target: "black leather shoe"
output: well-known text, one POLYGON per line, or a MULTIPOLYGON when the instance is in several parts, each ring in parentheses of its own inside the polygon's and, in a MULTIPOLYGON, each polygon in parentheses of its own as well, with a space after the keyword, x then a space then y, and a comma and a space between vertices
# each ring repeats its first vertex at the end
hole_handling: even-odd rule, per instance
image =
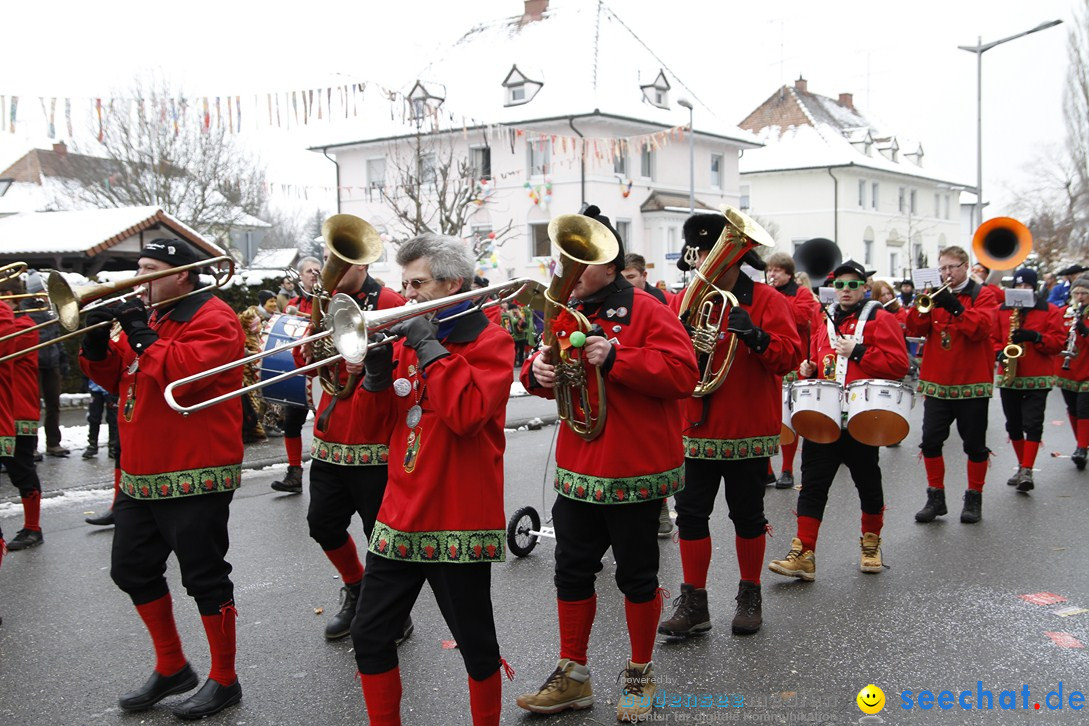
POLYGON ((85 522, 92 525, 101 526, 110 526, 115 524, 112 508, 103 515, 96 517, 86 517, 85 522))
POLYGON ((188 662, 182 669, 173 675, 167 676, 154 672, 140 689, 122 695, 119 700, 119 705, 122 710, 129 711, 140 711, 149 708, 167 696, 191 690, 198 685, 199 679, 188 662))
POLYGON ((172 709, 173 714, 181 719, 190 720, 200 719, 215 714, 232 705, 239 703, 242 697, 242 692, 240 684, 237 680, 231 686, 224 686, 209 678, 200 690, 172 709))
POLYGON ((6 546, 9 551, 18 551, 41 545, 45 539, 39 530, 20 529, 15 538, 8 542, 6 546))
POLYGON ((778 479, 775 483, 775 489, 794 489, 794 479, 792 473, 793 472, 783 471, 778 479))

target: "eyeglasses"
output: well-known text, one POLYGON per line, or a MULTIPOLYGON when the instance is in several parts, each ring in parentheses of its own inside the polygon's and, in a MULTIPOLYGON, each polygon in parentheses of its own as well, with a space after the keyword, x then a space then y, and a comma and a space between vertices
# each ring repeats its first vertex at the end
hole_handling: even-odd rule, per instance
POLYGON ((414 289, 418 290, 427 283, 435 280, 435 278, 414 278, 416 279, 404 280, 402 282, 402 286, 405 290, 410 286, 414 289))
POLYGON ((846 288, 852 290, 856 290, 865 284, 865 282, 861 280, 836 280, 832 282, 834 289, 841 290, 846 288))
POLYGON ((968 264, 963 262, 956 265, 952 265, 942 266, 938 268, 941 273, 947 273, 964 266, 966 264, 968 264))

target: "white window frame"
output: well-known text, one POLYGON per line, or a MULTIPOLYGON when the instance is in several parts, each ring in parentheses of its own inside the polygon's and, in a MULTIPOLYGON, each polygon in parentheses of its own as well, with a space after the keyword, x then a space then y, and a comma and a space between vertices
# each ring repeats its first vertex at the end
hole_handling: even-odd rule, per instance
POLYGON ((535 139, 527 139, 527 176, 531 178, 538 178, 549 175, 551 171, 552 144, 551 139, 547 138, 545 140, 535 139), (535 165, 534 162, 536 154, 541 154, 543 159, 543 164, 535 165), (535 170, 540 167, 540 171, 535 170))
POLYGON ((724 154, 710 154, 710 187, 721 190, 723 186, 724 160, 724 154), (718 168, 716 169, 716 162, 718 168))

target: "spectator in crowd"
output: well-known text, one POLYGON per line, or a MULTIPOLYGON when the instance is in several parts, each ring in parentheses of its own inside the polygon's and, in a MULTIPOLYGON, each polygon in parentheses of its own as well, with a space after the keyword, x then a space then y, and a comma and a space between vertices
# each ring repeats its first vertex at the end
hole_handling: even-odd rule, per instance
POLYGON ((273 315, 281 312, 279 302, 275 294, 268 290, 260 290, 258 293, 258 307, 257 314, 264 320, 268 320, 273 315))
MULTIPOLYGON (((266 406, 260 391, 255 389, 242 397, 243 411, 242 422, 243 426, 242 435, 243 443, 251 443, 268 439, 263 424, 266 406)), ((264 306, 250 306, 237 316, 245 335, 245 355, 249 356, 262 351, 261 334, 264 306)), ((259 362, 246 364, 243 370, 243 383, 246 387, 259 381, 259 362)))
MULTIPOLYGON (((46 455, 65 458, 71 452, 61 444, 61 434, 59 424, 59 400, 63 377, 68 367, 68 358, 62 345, 50 345, 38 351, 40 389, 45 413, 43 425, 46 441, 46 455)), ((41 276, 35 271, 29 271, 27 279, 27 292, 32 293, 44 292, 44 285, 41 276)), ((57 325, 52 325, 39 330, 39 343, 45 343, 56 338, 62 332, 57 325)), ((53 314, 48 311, 29 313, 35 323, 42 323, 52 318, 53 314)))
POLYGON ((910 279, 904 279, 900 284, 900 298, 905 308, 912 305, 915 297, 915 287, 913 281, 910 279))
POLYGON ((1071 285, 1076 278, 1082 273, 1089 271, 1089 269, 1079 264, 1075 264, 1058 270, 1055 274, 1063 279, 1056 284, 1052 289, 1048 297, 1048 302, 1057 306, 1062 307, 1067 305, 1070 293, 1071 285))
POLYGON ((284 277, 277 295, 278 306, 280 310, 285 310, 291 300, 298 296, 297 290, 293 280, 288 277, 284 277))
POLYGON ((88 408, 87 419, 89 425, 88 430, 88 443, 81 458, 89 459, 97 457, 101 423, 104 417, 107 424, 108 432, 108 454, 110 458, 117 459, 119 442, 117 424, 117 414, 118 396, 111 394, 92 380, 86 379, 88 388, 91 398, 88 408))

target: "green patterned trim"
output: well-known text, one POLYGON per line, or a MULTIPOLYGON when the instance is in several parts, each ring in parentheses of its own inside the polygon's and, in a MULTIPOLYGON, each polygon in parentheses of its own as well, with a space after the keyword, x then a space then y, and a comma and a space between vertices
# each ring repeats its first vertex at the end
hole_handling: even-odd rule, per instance
POLYGON ((776 434, 772 436, 763 436, 735 439, 716 439, 683 437, 686 458, 717 460, 736 460, 769 457, 779 452, 780 436, 776 434))
POLYGON ((187 470, 148 475, 133 475, 122 471, 120 488, 131 497, 146 500, 168 499, 207 493, 234 491, 240 486, 241 472, 241 465, 226 466, 187 470))
POLYGON ((793 370, 786 374, 782 378, 782 382, 784 385, 792 383, 799 379, 799 374, 797 370, 793 370))
POLYGON ((1041 390, 1053 388, 1055 376, 1035 376, 1033 377, 1015 377, 1009 385, 996 384, 999 388, 1019 390, 1041 390))
POLYGON ((369 539, 369 552, 394 560, 427 563, 465 563, 502 562, 505 558, 505 530, 446 530, 415 532, 404 532, 393 529, 380 522, 376 522, 373 532, 369 539))
POLYGON ((39 420, 15 420, 15 436, 37 436, 39 425, 39 420))
POLYGON ((1089 392, 1089 381, 1077 381, 1068 379, 1061 377, 1056 377, 1055 384, 1060 389, 1078 393, 1085 392, 1089 392))
POLYGON ((663 472, 624 478, 606 478, 581 474, 557 467, 554 482, 554 488, 561 496, 578 501, 603 504, 617 504, 655 500, 671 496, 684 488, 684 466, 663 472))
POLYGON ((0 436, 0 456, 9 457, 14 456, 15 440, 15 436, 0 436))
POLYGON ((925 396, 941 399, 949 399, 953 400, 979 398, 988 398, 993 396, 993 384, 989 382, 983 383, 952 385, 941 385, 920 380, 917 391, 925 396))
POLYGON ((311 452, 312 458, 336 465, 351 466, 361 466, 388 465, 388 446, 383 444, 350 444, 328 443, 315 437, 312 441, 311 452))

